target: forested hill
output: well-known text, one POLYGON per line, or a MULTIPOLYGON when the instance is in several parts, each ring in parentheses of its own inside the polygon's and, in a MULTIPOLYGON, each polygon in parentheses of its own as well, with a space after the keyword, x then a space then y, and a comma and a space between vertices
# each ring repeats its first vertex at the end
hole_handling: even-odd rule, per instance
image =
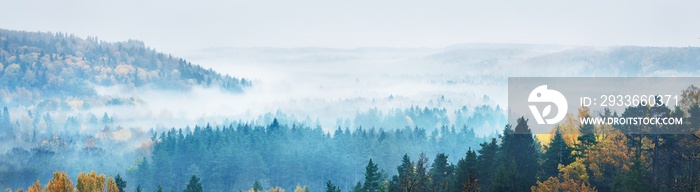
POLYGON ((173 89, 187 89, 193 86, 217 87, 234 92, 241 92, 243 88, 251 85, 250 81, 220 74, 210 69, 205 69, 180 58, 158 52, 151 48, 145 46, 143 42, 134 40, 112 43, 99 40, 91 36, 86 39, 63 33, 17 31, 0 29, 0 96, 6 101, 30 101, 39 98, 72 96, 77 97, 96 95, 94 86, 100 85, 105 86, 119 85, 135 87, 150 86, 154 88, 173 89))

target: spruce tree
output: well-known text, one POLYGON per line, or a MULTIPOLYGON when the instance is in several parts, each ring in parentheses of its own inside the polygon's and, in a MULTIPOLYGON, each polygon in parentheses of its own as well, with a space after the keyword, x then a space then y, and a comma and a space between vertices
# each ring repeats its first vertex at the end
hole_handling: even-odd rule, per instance
POLYGON ((379 191, 381 183, 382 178, 382 174, 379 170, 377 164, 373 163, 372 159, 370 159, 366 167, 365 177, 365 181, 363 187, 362 186, 363 191, 368 192, 374 192, 379 191))
POLYGON ((434 160, 430 172, 430 176, 432 184, 431 187, 433 191, 447 191, 449 188, 449 180, 453 173, 453 167, 448 162, 448 156, 443 153, 439 153, 434 160))
POLYGON ((571 153, 571 148, 567 145, 562 136, 559 130, 559 127, 557 127, 554 138, 550 142, 549 146, 544 155, 544 161, 542 166, 543 174, 542 179, 546 180, 547 178, 551 177, 555 177, 559 174, 558 165, 560 164, 565 166, 572 162, 571 153))
POLYGON ((203 191, 202 186, 200 182, 200 179, 198 178, 194 175, 193 174, 185 189, 183 192, 201 192, 203 191))
POLYGON ((341 191, 339 187, 334 185, 331 181, 327 181, 326 186, 326 192, 341 192, 341 191))
POLYGON ((533 135, 523 116, 517 120, 517 124, 513 130, 507 125, 502 139, 502 145, 499 151, 499 163, 504 167, 499 167, 495 177, 494 185, 506 181, 512 181, 512 184, 502 185, 498 185, 497 191, 529 191, 531 186, 535 185, 538 171, 537 152, 533 135))
POLYGON ((115 176, 115 181, 118 189, 119 191, 120 192, 125 192, 124 189, 125 187, 126 189, 127 183, 127 182, 123 180, 123 179, 118 173, 116 177, 115 176))

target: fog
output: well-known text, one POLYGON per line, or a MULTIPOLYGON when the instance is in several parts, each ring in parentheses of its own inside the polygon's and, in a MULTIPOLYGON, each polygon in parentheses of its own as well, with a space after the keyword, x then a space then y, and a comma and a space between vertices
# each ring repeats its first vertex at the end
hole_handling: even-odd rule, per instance
MULTIPOLYGON (((674 54, 697 51, 691 48, 621 47, 593 47, 554 45, 494 44, 465 44, 436 49, 426 48, 370 48, 348 49, 313 48, 214 48, 204 49, 182 57, 224 74, 252 79, 253 85, 240 94, 230 93, 213 88, 195 87, 189 90, 168 91, 147 88, 97 87, 98 94, 122 97, 136 97, 144 102, 138 105, 90 109, 93 114, 114 114, 121 126, 139 127, 143 130, 211 124, 228 124, 232 122, 248 122, 259 125, 269 123, 275 116, 284 116, 290 122, 322 127, 325 132, 330 133, 339 126, 353 128, 372 125, 358 125, 353 120, 358 113, 364 113, 371 109, 377 109, 385 115, 395 109, 405 109, 413 107, 447 109, 450 123, 458 121, 452 112, 464 107, 471 109, 483 105, 507 108, 507 77, 512 76, 693 76, 698 74, 696 67, 678 70, 683 64, 692 65, 692 57, 687 58, 678 65, 662 65, 659 60, 674 54), (618 56, 622 53, 634 51, 646 54, 618 56)), ((488 130, 475 130, 481 135, 497 132, 503 127, 489 127, 488 130)), ((406 118, 406 125, 413 125, 411 118, 406 118)), ((402 128, 403 124, 398 126, 384 129, 402 128)), ((442 126, 438 124, 427 129, 442 126)), ((508 122, 498 122, 502 126, 508 122)))

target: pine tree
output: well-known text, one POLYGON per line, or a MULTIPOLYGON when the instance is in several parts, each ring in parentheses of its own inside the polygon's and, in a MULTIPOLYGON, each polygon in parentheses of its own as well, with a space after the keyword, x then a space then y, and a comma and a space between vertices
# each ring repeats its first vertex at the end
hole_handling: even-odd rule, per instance
POLYGON ((434 160, 430 172, 430 176, 432 184, 431 191, 448 191, 450 182, 449 181, 453 173, 453 167, 448 162, 448 156, 443 153, 439 153, 434 160))
POLYGON ((469 177, 469 178, 462 189, 463 192, 480 192, 481 190, 479 186, 477 178, 474 172, 470 172, 469 177))
POLYGON ((123 179, 118 173, 116 177, 115 176, 115 181, 117 186, 119 190, 119 192, 125 192, 124 188, 128 187, 127 186, 127 182, 123 180, 123 179))
POLYGON ((632 161, 632 165, 630 167, 630 171, 623 175, 622 174, 621 184, 617 190, 620 191, 655 191, 653 187, 650 184, 650 180, 646 166, 638 156, 632 161))
POLYGON ((253 191, 258 192, 259 192, 263 191, 263 187, 260 182, 256 180, 253 185, 253 191))
POLYGON ((368 192, 378 192, 380 188, 382 178, 382 174, 379 170, 377 164, 373 163, 372 159, 370 159, 366 167, 365 177, 365 181, 363 187, 362 186, 363 191, 368 192))
POLYGON ((464 189, 468 185, 470 185, 469 181, 472 175, 476 176, 477 156, 475 151, 470 148, 467 153, 465 158, 459 160, 457 165, 456 172, 454 176, 453 186, 452 187, 453 191, 458 191, 464 189))
MULTIPOLYGON (((596 142, 595 127, 591 124, 586 124, 579 126, 579 130, 581 134, 581 135, 576 138, 580 142, 575 145, 574 149, 576 150, 575 157, 579 158, 585 156, 585 151, 597 143, 596 142)), ((591 117, 587 115, 583 118, 589 118, 591 117)))
POLYGON ((429 189, 430 179, 430 177, 427 169, 429 160, 425 154, 421 153, 418 160, 415 164, 415 172, 416 190, 419 191, 425 191, 429 189))
POLYGON ((362 183, 358 181, 357 183, 352 189, 353 192, 362 192, 364 191, 362 185, 362 183))
POLYGON ((406 154, 405 154, 402 159, 402 164, 398 166, 397 167, 398 175, 396 183, 398 190, 402 192, 405 191, 411 191, 415 190, 415 186, 416 182, 414 181, 416 177, 415 178, 414 167, 413 162, 411 162, 410 157, 406 154))
POLYGON ((341 192, 340 188, 334 185, 331 181, 327 181, 326 186, 326 192, 341 192))
POLYGON ((504 185, 500 185, 498 191, 529 191, 531 186, 536 185, 536 178, 538 170, 537 153, 535 142, 532 133, 527 124, 527 120, 522 117, 517 120, 517 124, 515 128, 511 130, 510 126, 506 126, 502 141, 502 146, 499 152, 499 163, 505 167, 500 167, 496 176, 496 182, 493 184, 502 183, 505 181, 512 181, 512 184, 504 185))
POLYGON ((571 153, 571 148, 567 145, 562 136, 560 132, 558 127, 557 127, 554 138, 550 142, 549 146, 544 155, 544 161, 542 166, 543 172, 543 178, 555 177, 559 174, 558 165, 560 164, 565 166, 572 162, 571 153))
POLYGON ((496 138, 492 138, 490 142, 485 142, 480 144, 481 148, 478 151, 479 155, 477 159, 476 173, 479 179, 479 184, 482 189, 491 189, 491 181, 493 177, 495 171, 497 167, 496 166, 497 155, 499 148, 496 138))
POLYGON ((202 185, 199 180, 201 180, 198 178, 194 175, 193 174, 185 189, 183 192, 203 192, 202 185))

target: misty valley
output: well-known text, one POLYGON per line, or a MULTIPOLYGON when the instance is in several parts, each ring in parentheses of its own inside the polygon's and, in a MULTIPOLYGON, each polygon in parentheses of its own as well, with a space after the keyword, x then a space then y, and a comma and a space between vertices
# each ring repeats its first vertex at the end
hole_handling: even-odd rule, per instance
POLYGON ((553 126, 548 134, 533 133, 529 127, 534 121, 523 118, 509 123, 507 78, 515 76, 562 77, 623 77, 696 76, 700 69, 700 47, 607 47, 513 44, 463 44, 440 48, 399 48, 373 47, 350 49, 318 48, 209 48, 179 56, 160 52, 140 41, 106 42, 94 37, 81 38, 67 33, 33 32, 0 29, 0 191, 253 191, 366 191, 700 191, 700 88, 690 84, 678 92, 681 102, 677 107, 639 105, 619 111, 579 109, 579 114, 568 114, 564 122, 553 126), (577 125, 578 117, 636 117, 641 116, 685 117, 687 124, 657 128, 678 130, 684 134, 657 134, 641 126, 577 125))

